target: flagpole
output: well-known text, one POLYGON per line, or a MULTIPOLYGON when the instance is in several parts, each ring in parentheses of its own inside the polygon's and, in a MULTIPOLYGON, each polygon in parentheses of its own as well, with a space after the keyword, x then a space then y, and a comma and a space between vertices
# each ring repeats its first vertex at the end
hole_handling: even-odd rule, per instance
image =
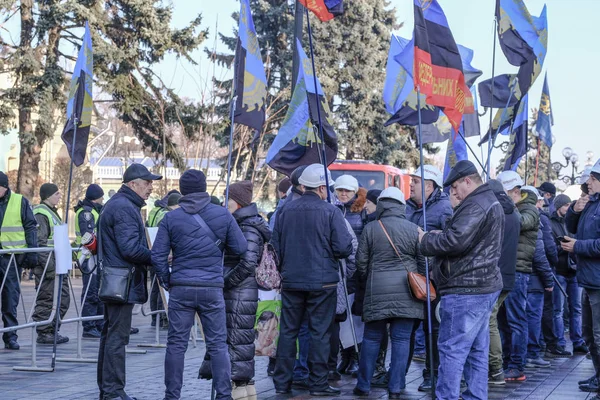
MULTIPOLYGON (((496 44, 497 30, 497 25, 498 21, 494 12, 493 46, 492 67, 491 90, 491 98, 493 103, 494 86, 495 72, 496 44)), ((486 164, 487 176, 486 180, 490 180, 490 156, 493 148, 493 144, 490 137, 488 140, 488 156, 486 164)), ((489 124, 491 132, 493 134, 492 126, 493 120, 493 116, 492 107, 490 107, 490 120, 489 124)), ((508 98, 512 97, 512 93, 508 98)))
POLYGON ((459 131, 457 132, 463 140, 469 150, 474 157, 477 162, 482 169, 483 173, 487 175, 487 171, 486 167, 482 164, 482 162, 477 156, 474 151, 469 144, 466 139, 464 135, 459 131))
MULTIPOLYGON (((321 142, 321 157, 323 162, 324 174, 326 183, 327 197, 327 201, 331 204, 333 204, 330 191, 327 156, 326 153, 324 135, 322 127, 322 120, 320 108, 320 104, 317 104, 317 114, 319 135, 321 142)), ((341 279, 345 297, 348 317, 354 344, 354 348, 357 354, 359 353, 357 338, 351 312, 351 307, 348 295, 345 270, 345 260, 339 260, 341 279)), ((305 7, 305 13, 307 21, 307 26, 309 41, 309 46, 313 77, 313 82, 315 90, 315 96, 319 102, 319 96, 317 88, 317 80, 312 35, 312 31, 310 23, 310 18, 308 8, 305 7)), ((319 147, 317 143, 317 150, 319 147)))
MULTIPOLYGON (((424 256, 425 260, 426 295, 428 333, 429 355, 428 353, 429 358, 432 383, 432 399, 435 400, 436 396, 435 394, 436 376, 433 372, 435 368, 434 361, 432 327, 431 304, 430 282, 430 278, 428 258, 424 256)), ((424 160, 424 155, 422 139, 422 126, 420 100, 420 86, 416 85, 417 95, 418 125, 418 137, 420 157, 421 187, 421 192, 423 207, 423 230, 427 233, 427 217, 425 193, 424 160)))
POLYGON ((303 22, 303 7, 299 0, 296 0, 295 4, 294 25, 293 57, 292 62, 292 94, 294 91, 295 87, 298 76, 299 68, 299 59, 297 45, 298 41, 302 44, 303 22))

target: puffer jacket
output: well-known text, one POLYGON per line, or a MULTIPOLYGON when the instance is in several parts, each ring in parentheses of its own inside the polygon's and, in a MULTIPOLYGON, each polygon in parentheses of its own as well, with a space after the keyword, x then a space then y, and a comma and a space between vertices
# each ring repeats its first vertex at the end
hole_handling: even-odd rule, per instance
POLYGON ((440 295, 451 294, 490 294, 501 290, 503 286, 501 273, 498 263, 502 246, 502 240, 504 232, 504 212, 502 207, 488 184, 483 184, 466 197, 455 210, 454 214, 442 233, 427 233, 423 236, 420 249, 424 255, 429 256, 443 257, 442 263, 433 267, 433 276, 440 295))
POLYGON ((551 268, 546 255, 542 229, 540 229, 537 236, 534 257, 532 264, 532 273, 530 276, 528 284, 528 292, 543 292, 547 288, 554 288, 554 283, 551 268))
POLYGON ((549 263, 551 267, 555 266, 558 262, 558 254, 556 246, 554 237, 552 233, 551 221, 549 215, 544 211, 540 209, 540 230, 542 231, 545 254, 549 263))
POLYGON ((584 288, 594 290, 600 289, 600 193, 590 196, 589 200, 584 209, 579 213, 575 212, 572 204, 568 210, 565 219, 567 230, 574 233, 577 240, 574 246, 574 253, 577 257, 577 280, 579 285, 584 288))
POLYGON ((505 218, 503 239, 502 242, 502 250, 498 264, 501 272, 503 283, 503 291, 511 291, 514 287, 516 269, 517 254, 517 250, 520 228, 520 215, 512 199, 503 191, 493 192, 503 208, 505 218))
MULTIPOLYGON (((352 238, 352 253, 349 257, 345 259, 345 266, 344 275, 346 279, 347 287, 349 294, 353 293, 354 287, 351 288, 351 283, 354 283, 356 279, 355 273, 356 269, 356 254, 358 247, 358 241, 350 223, 346 219, 346 226, 352 238)), ((343 285, 342 276, 340 275, 337 289, 337 293, 336 314, 343 314, 347 309, 346 298, 343 285)))
POLYGON ((142 198, 127 186, 123 185, 115 195, 107 202, 102 211, 99 221, 99 234, 101 238, 104 266, 118 267, 134 269, 130 285, 128 304, 143 304, 148 300, 147 279, 147 269, 152 263, 151 256, 146 237, 144 222, 141 216, 141 208, 146 204, 142 198))
POLYGON ((517 263, 516 272, 531 274, 532 270, 532 264, 535 251, 537 236, 537 232, 540 228, 540 218, 538 210, 536 206, 537 201, 537 197, 534 193, 527 191, 522 191, 522 197, 521 201, 517 203, 517 207, 521 215, 521 225, 519 238, 519 242, 517 250, 517 263))
POLYGON ((340 203, 336 205, 342 212, 345 218, 350 224, 355 234, 358 241, 359 241, 363 230, 367 222, 367 212, 363 209, 366 202, 366 195, 367 191, 363 188, 359 188, 354 198, 346 203, 340 203))
POLYGON ((255 276, 255 271, 261 260, 264 243, 270 241, 271 233, 265 221, 258 213, 256 204, 252 203, 248 206, 239 209, 232 214, 240 228, 248 244, 247 251, 240 255, 226 250, 224 264, 224 295, 226 310, 227 340, 231 364, 231 379, 235 381, 248 381, 254 378, 255 373, 254 364, 255 347, 254 342, 254 328, 258 299, 258 288, 255 276))
POLYGON ((572 255, 564 250, 560 245, 560 241, 556 238, 563 236, 573 237, 573 235, 567 231, 565 224, 565 218, 559 216, 556 210, 550 217, 552 231, 554 239, 554 244, 557 250, 558 256, 558 262, 554 266, 557 274, 569 278, 576 276, 576 269, 570 267, 571 264, 574 264, 572 255))
MULTIPOLYGON (((443 230, 453 213, 452 207, 448 195, 438 188, 437 187, 432 193, 426 202, 427 220, 427 231, 434 230, 443 230)), ((423 207, 418 205, 413 200, 407 200, 406 219, 416 224, 423 229, 424 228, 423 219, 423 207)))
POLYGON ((378 221, 373 221, 366 226, 360 241, 357 256, 357 272, 362 280, 366 282, 366 290, 362 315, 363 322, 368 322, 382 320, 390 318, 402 318, 423 319, 423 304, 412 297, 408 286, 407 271, 425 273, 424 258, 420 253, 418 239, 418 226, 405 219, 405 206, 393 200, 381 199, 377 205, 377 212, 378 218, 383 224, 401 256, 399 260, 378 221))
POLYGON ((207 192, 190 194, 182 197, 179 202, 180 208, 167 213, 161 222, 152 251, 152 262, 158 277, 162 283, 171 286, 224 287, 222 252, 200 226, 192 214, 198 214, 212 231, 215 236, 225 246, 225 250, 230 254, 242 255, 247 249, 247 241, 235 220, 226 208, 210 203, 210 197, 207 192), (171 250, 173 254, 171 272, 169 272, 168 257, 171 250))

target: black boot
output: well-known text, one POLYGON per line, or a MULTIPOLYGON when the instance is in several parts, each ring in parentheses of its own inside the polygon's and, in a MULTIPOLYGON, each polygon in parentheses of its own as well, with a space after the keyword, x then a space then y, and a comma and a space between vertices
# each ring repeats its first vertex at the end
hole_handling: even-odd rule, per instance
POLYGON ((351 359, 351 355, 349 351, 349 349, 344 349, 340 352, 341 354, 341 360, 337 366, 337 371, 341 374, 346 374, 346 370, 350 364, 351 359))
POLYGON ((354 347, 351 347, 351 352, 352 350, 350 362, 346 370, 346 375, 351 375, 355 378, 357 374, 359 369, 359 355, 360 354, 355 351, 354 347))
POLYGON ((273 376, 274 374, 275 366, 276 362, 276 358, 271 358, 270 356, 267 370, 267 375, 269 376, 273 376))

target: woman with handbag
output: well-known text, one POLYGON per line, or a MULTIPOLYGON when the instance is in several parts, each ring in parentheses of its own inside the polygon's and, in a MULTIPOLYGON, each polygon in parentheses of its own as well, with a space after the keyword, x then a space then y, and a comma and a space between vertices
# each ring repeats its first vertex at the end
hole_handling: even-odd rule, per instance
POLYGON ((357 385, 353 393, 358 396, 369 396, 370 382, 375 366, 381 342, 387 333, 386 326, 390 323, 391 350, 392 349, 388 388, 390 399, 399 399, 405 386, 405 378, 411 350, 411 336, 413 331, 423 317, 423 305, 411 291, 409 278, 422 277, 425 261, 419 251, 418 234, 418 226, 405 219, 405 209, 406 205, 404 195, 398 188, 393 187, 384 190, 379 197, 376 210, 377 220, 368 224, 363 231, 356 259, 359 278, 367 283, 362 316, 365 323, 364 335, 360 357, 357 385))

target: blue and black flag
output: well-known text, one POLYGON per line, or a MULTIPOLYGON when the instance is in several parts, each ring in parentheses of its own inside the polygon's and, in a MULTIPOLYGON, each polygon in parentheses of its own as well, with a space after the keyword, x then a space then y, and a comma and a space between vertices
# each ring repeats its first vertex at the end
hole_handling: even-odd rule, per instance
POLYGON ((248 0, 240 0, 239 35, 237 43, 235 61, 235 68, 236 106, 234 118, 235 123, 245 125, 260 132, 265 122, 265 117, 267 90, 267 82, 256 32, 252 17, 248 0))
POLYGON ((93 58, 91 34, 89 29, 89 25, 86 23, 82 46, 81 45, 70 85, 69 97, 67 104, 67 121, 63 130, 61 137, 67 148, 69 155, 72 156, 72 161, 74 165, 79 167, 84 163, 85 159, 90 129, 91 128, 93 104, 92 96, 93 92, 93 58))
POLYGON ((549 88, 546 74, 543 87, 537 119, 536 128, 540 138, 548 147, 552 147, 552 128, 554 122, 551 104, 549 88))
POLYGON ((504 170, 516 170, 522 157, 526 154, 527 149, 528 131, 528 93, 521 100, 512 130, 510 134, 509 146, 505 163, 504 170))
POLYGON ((511 89, 514 83, 515 74, 503 74, 493 78, 493 92, 492 89, 492 78, 483 81, 478 84, 480 99, 480 103, 482 107, 500 108, 504 108, 508 105, 510 107, 515 105, 518 101, 515 90, 513 90, 511 96, 511 89))
POLYGON ((332 125, 332 115, 318 78, 315 86, 311 63, 298 40, 297 46, 300 63, 298 77, 284 121, 268 151, 266 161, 270 167, 288 176, 299 166, 322 162, 321 146, 325 146, 327 164, 334 162, 337 157, 338 146, 337 137, 332 125), (318 131, 319 125, 318 110, 320 113, 321 125, 325 143, 322 142, 318 131))

